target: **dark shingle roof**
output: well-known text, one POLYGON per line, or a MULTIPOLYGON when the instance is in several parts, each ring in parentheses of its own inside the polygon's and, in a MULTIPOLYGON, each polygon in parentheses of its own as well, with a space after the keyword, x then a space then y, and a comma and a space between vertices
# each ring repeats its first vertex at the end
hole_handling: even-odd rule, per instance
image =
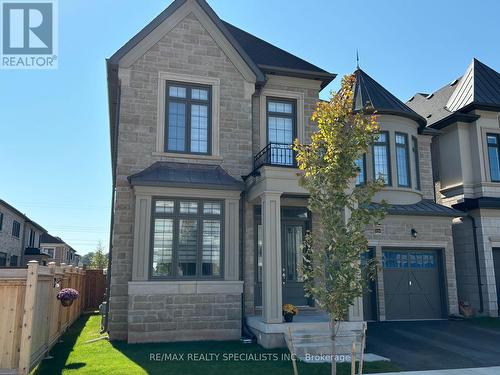
POLYGON ((336 76, 296 56, 273 45, 245 31, 240 29, 225 21, 222 21, 223 24, 240 45, 246 52, 251 59, 264 71, 270 71, 284 69, 285 71, 281 70, 281 73, 288 71, 289 73, 292 71, 307 73, 312 76, 318 76, 323 78, 324 82, 323 86, 325 86, 336 76))
POLYGON ((134 186, 162 186, 192 188, 208 188, 224 190, 243 190, 243 182, 237 180, 231 176, 221 167, 217 165, 193 164, 170 162, 156 162, 146 169, 138 173, 128 177, 129 182, 134 186))
MULTIPOLYGON (((463 213, 457 210, 438 204, 431 200, 422 200, 416 204, 404 205, 399 205, 393 204, 388 206, 387 213, 393 215, 404 215, 427 216, 435 216, 458 217, 463 216, 463 213)), ((374 208, 378 207, 378 204, 372 203, 370 206, 374 208)))
POLYGON ((26 222, 27 223, 32 225, 39 230, 46 233, 46 229, 34 221, 11 205, 5 201, 1 199, 0 200, 0 205, 4 206, 8 209, 14 212, 18 215, 22 217, 26 222))
POLYGON ((47 233, 45 233, 41 236, 40 241, 40 243, 59 244, 65 244, 65 243, 61 238, 53 236, 47 233))
POLYGON ((409 118, 424 126, 426 121, 419 115, 402 102, 362 70, 358 68, 354 73, 356 81, 355 80, 354 97, 354 110, 362 110, 369 103, 371 104, 378 114, 389 114, 409 118))
POLYGON ((500 110, 500 73, 497 72, 474 58, 463 76, 433 93, 425 97, 421 94, 417 94, 407 102, 407 105, 427 120, 427 126, 437 128, 443 128, 449 124, 457 121, 470 122, 476 120, 479 116, 468 113, 472 108, 478 108, 500 110))

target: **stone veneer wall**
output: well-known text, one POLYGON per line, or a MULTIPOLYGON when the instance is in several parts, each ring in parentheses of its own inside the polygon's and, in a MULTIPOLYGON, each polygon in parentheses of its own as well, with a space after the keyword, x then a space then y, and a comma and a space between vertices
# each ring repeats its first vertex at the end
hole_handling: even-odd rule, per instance
MULTIPOLYGON (((445 296, 444 296, 448 310, 448 314, 454 314, 458 313, 457 285, 456 281, 454 252, 452 234, 452 225, 451 218, 443 217, 423 217, 396 215, 390 215, 385 218, 383 222, 379 227, 383 233, 377 235, 374 228, 369 228, 366 233, 370 246, 376 248, 376 257, 381 263, 382 255, 382 251, 384 247, 390 247, 427 249, 443 249, 444 262, 445 296), (414 238, 410 235, 413 227, 418 233, 418 237, 414 238)), ((378 272, 377 281, 379 317, 380 320, 385 320, 385 306, 383 272, 378 272)))
POLYGON ((241 335, 241 294, 175 294, 157 295, 139 294, 129 296, 129 309, 128 342, 132 343, 141 342, 207 340, 237 340, 241 335))
POLYGON ((24 218, 21 217, 7 208, 0 204, 0 211, 3 215, 3 220, 2 227, 0 231, 0 252, 3 252, 7 254, 6 263, 8 266, 10 261, 10 257, 13 255, 18 257, 18 265, 20 265, 22 260, 23 254, 23 235, 25 224, 24 218), (18 238, 12 236, 12 229, 14 220, 20 223, 20 234, 18 238))
POLYGON ((116 196, 114 216, 109 324, 110 338, 115 339, 127 339, 127 317, 130 306, 128 298, 128 283, 131 279, 134 224, 134 201, 133 192, 128 184, 127 177, 144 169, 159 160, 199 163, 218 163, 236 178, 249 173, 252 167, 252 149, 251 99, 246 89, 248 84, 229 59, 192 13, 175 26, 165 37, 152 47, 127 70, 120 71, 121 83, 121 95, 116 174, 116 196), (216 77, 220 79, 220 114, 219 123, 220 145, 220 159, 193 159, 173 158, 156 154, 157 112, 158 80, 159 72, 166 72, 207 77, 216 77))

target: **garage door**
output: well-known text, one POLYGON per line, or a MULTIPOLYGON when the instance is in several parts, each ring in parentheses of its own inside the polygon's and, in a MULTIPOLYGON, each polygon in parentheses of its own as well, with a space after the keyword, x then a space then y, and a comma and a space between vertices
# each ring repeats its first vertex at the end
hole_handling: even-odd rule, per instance
POLYGON ((387 320, 410 319, 438 319, 443 317, 442 296, 442 290, 440 276, 439 256, 437 251, 391 250, 384 250, 382 263, 384 276, 385 308, 387 320))

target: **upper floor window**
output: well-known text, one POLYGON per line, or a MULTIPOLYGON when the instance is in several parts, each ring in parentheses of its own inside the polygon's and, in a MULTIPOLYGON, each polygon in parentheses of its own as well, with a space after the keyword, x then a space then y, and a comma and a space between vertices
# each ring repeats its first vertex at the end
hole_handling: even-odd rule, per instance
POLYGON ((20 223, 16 221, 13 221, 12 230, 12 236, 18 238, 20 237, 20 223))
POLYGON ((491 181, 496 182, 500 182, 500 134, 487 134, 487 138, 489 161, 489 165, 491 181))
POLYGON ((412 143, 414 159, 415 169, 416 181, 415 181, 417 190, 421 190, 420 170, 419 165, 419 160, 418 143, 418 139, 414 136, 412 136, 412 143))
POLYGON ((2 230, 3 226, 3 217, 4 217, 3 213, 0 213, 0 231, 2 230))
POLYGON ((166 112, 165 147, 166 151, 171 152, 202 154, 208 154, 212 151, 210 150, 211 98, 211 87, 199 85, 190 85, 172 82, 167 82, 166 89, 166 112))
POLYGON ((176 200, 170 199, 155 200, 153 206, 152 245, 151 278, 200 278, 221 277, 223 225, 223 201, 212 201, 185 199, 176 200))
POLYGON ((32 229, 30 229, 29 238, 29 247, 35 247, 35 239, 36 235, 34 230, 32 229))
POLYGON ((399 187, 410 187, 410 173, 409 158, 409 154, 408 135, 401 133, 395 133, 396 153, 397 174, 398 184, 399 187))
POLYGON ((366 183, 366 157, 365 153, 362 157, 358 158, 355 162, 356 165, 359 170, 358 174, 356 177, 356 185, 362 185, 366 183))
POLYGON ((276 164, 289 165, 293 165, 294 161, 293 154, 293 150, 290 148, 296 136, 296 104, 294 100, 267 98, 267 132, 268 144, 271 144, 271 163, 276 164))
POLYGON ((381 178, 384 182, 385 185, 391 185, 390 162, 389 139, 389 132, 382 132, 378 135, 377 139, 373 145, 373 168, 374 178, 377 179, 381 178))

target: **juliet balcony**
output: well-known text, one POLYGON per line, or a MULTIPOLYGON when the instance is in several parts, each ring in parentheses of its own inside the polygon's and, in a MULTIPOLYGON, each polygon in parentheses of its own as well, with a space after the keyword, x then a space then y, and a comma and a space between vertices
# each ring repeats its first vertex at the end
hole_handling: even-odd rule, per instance
POLYGON ((255 173, 259 168, 263 166, 295 167, 297 166, 296 162, 295 153, 292 148, 292 144, 276 143, 269 143, 266 147, 259 152, 257 154, 254 158, 254 162, 253 169, 255 173))

